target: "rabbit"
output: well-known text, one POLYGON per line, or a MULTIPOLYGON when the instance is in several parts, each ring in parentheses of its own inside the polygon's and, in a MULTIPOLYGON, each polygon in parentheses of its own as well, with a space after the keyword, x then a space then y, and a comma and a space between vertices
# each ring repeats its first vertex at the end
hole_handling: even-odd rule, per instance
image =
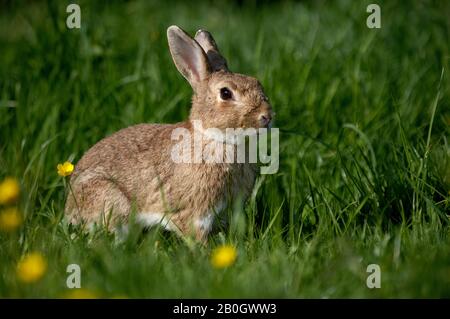
POLYGON ((251 192, 257 176, 257 165, 250 163, 210 163, 202 162, 175 163, 171 155, 175 142, 172 137, 173 130, 179 129, 192 133, 203 134, 205 142, 213 142, 215 146, 229 145, 236 147, 234 143, 205 134, 208 128, 214 128, 222 132, 228 128, 268 128, 272 121, 273 110, 257 78, 230 72, 226 60, 222 57, 212 36, 208 31, 199 30, 193 38, 177 26, 170 26, 167 30, 169 49, 176 68, 190 84, 193 90, 192 105, 189 117, 186 121, 174 124, 140 124, 123 129, 99 141, 85 153, 76 165, 70 178, 71 190, 66 200, 65 213, 71 224, 85 223, 90 224, 99 222, 107 216, 111 225, 127 222, 132 212, 138 222, 147 227, 159 225, 182 236, 191 236, 200 241, 206 241, 208 235, 221 218, 217 218, 231 200, 238 197, 245 200, 251 192), (202 123, 203 130, 195 130, 194 121, 202 123))

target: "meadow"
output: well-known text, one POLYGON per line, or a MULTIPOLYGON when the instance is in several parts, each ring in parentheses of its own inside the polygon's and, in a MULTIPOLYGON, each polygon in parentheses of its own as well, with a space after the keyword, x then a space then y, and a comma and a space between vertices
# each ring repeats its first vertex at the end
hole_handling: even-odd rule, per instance
MULTIPOLYGON (((450 297, 450 99, 449 71, 450 3, 446 1, 377 1, 381 8, 381 29, 369 29, 366 25, 368 1, 209 1, 200 3, 157 1, 77 1, 81 9, 81 29, 66 28, 68 1, 0 2, 0 182, 10 175, 20 183, 20 195, 15 205, 22 217, 15 230, 0 230, 0 297, 34 298, 88 297, 161 298, 421 298, 450 297), (143 122, 174 123, 186 119, 189 113, 191 89, 173 65, 168 49, 165 29, 175 23, 192 34, 202 27, 212 32, 232 71, 255 76, 261 81, 277 115, 274 126, 280 128, 280 167, 277 173, 259 177, 252 195, 245 205, 229 207, 230 229, 211 236, 207 245, 193 245, 156 229, 145 233, 133 228, 127 240, 120 242, 102 228, 90 233, 63 223, 65 199, 68 193, 67 179, 57 175, 56 164, 68 161, 76 163, 87 149, 100 139, 124 127, 143 122), (225 244, 236 247, 237 261, 222 270, 210 264, 213 250, 225 244), (30 253, 41 255, 42 273, 33 280, 24 280, 17 265, 30 253), (67 289, 68 264, 80 265, 82 290, 67 289), (369 289, 366 284, 369 264, 380 265, 382 287, 369 289)), ((0 211, 12 208, 5 204, 0 211)))

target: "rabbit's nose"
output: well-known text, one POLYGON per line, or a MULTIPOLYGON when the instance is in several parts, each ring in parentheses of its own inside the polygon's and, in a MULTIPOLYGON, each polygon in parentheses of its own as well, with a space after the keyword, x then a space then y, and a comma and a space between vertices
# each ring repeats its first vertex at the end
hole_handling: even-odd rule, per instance
POLYGON ((269 113, 263 113, 259 115, 259 120, 261 125, 267 127, 270 123, 272 119, 272 115, 269 113))

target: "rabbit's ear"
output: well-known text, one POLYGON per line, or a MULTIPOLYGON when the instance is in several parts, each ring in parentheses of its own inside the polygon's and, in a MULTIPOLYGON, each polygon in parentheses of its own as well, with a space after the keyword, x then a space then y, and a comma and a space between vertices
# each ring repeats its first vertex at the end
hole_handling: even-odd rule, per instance
POLYGON ((204 80, 210 73, 211 68, 205 53, 198 43, 180 28, 177 26, 170 26, 167 30, 167 34, 170 51, 174 62, 178 70, 189 82, 194 89, 198 83, 204 80))
POLYGON ((227 63, 224 57, 220 53, 216 43, 212 36, 208 31, 204 30, 198 30, 195 36, 195 40, 200 44, 207 56, 210 64, 213 70, 213 71, 217 71, 222 70, 228 71, 227 63))

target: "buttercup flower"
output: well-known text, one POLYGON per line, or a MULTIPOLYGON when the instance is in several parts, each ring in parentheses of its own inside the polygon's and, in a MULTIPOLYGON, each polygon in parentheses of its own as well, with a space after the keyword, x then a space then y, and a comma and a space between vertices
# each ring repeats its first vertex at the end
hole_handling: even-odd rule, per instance
POLYGON ((76 288, 72 289, 64 295, 64 298, 69 299, 94 299, 98 298, 97 294, 87 289, 81 288, 76 288))
POLYGON ((211 264, 216 268, 226 268, 231 266, 235 261, 237 257, 237 253, 236 248, 230 245, 225 245, 220 247, 219 247, 214 250, 211 257, 211 264))
POLYGON ((8 204, 12 203, 16 201, 19 195, 20 189, 18 181, 16 179, 11 177, 6 177, 0 184, 0 204, 8 204))
POLYGON ((44 257, 38 252, 34 252, 27 255, 18 263, 17 268, 17 275, 19 280, 25 283, 32 283, 37 281, 42 278, 45 273, 47 269, 47 263, 44 257))
POLYGON ((6 232, 11 232, 15 230, 21 225, 22 221, 22 217, 17 208, 16 207, 12 207, 10 208, 4 209, 4 210, 0 212, 0 230, 6 232))
POLYGON ((62 164, 58 164, 57 167, 57 171, 59 175, 64 177, 67 176, 71 175, 74 169, 74 165, 71 163, 67 161, 62 164))

